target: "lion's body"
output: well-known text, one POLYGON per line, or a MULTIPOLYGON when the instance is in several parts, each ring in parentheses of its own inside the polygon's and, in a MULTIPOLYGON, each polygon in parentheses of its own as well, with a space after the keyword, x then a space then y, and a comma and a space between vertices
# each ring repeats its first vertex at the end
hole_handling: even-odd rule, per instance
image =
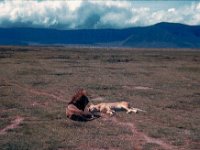
POLYGON ((122 101, 120 102, 115 102, 107 103, 103 103, 95 104, 97 105, 91 104, 89 107, 89 111, 94 112, 92 111, 102 112, 112 115, 114 114, 116 110, 126 110, 127 113, 131 113, 132 112, 137 113, 139 111, 143 111, 137 108, 131 108, 128 102, 122 101))

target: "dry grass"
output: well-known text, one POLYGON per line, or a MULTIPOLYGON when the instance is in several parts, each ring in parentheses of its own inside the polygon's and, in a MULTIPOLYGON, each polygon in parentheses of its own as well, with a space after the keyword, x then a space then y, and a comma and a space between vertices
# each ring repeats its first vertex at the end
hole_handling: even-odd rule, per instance
POLYGON ((24 120, 17 128, 10 130, 5 134, 0 136, 0 149, 64 149, 108 149, 131 150, 139 145, 140 149, 163 149, 163 147, 154 143, 137 143, 130 128, 121 125, 111 120, 100 119, 85 123, 75 122, 66 119, 65 112, 66 104, 77 88, 86 88, 93 97, 102 97, 108 101, 116 101, 125 100, 130 102, 134 106, 145 110, 149 113, 143 113, 127 115, 125 112, 119 112, 115 117, 120 123, 134 123, 138 130, 138 133, 142 133, 152 138, 162 140, 178 149, 188 150, 189 149, 198 149, 200 145, 200 78, 200 52, 187 50, 150 50, 136 49, 132 50, 126 49, 102 49, 49 47, 0 47, 0 130, 11 124, 16 116, 21 116, 24 120))

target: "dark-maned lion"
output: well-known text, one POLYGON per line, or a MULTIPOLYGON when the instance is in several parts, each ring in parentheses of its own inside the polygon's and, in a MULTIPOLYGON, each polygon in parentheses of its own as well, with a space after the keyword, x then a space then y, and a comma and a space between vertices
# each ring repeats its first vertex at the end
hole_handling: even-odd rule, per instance
POLYGON ((67 117, 73 120, 78 121, 89 121, 94 119, 98 117, 96 116, 95 116, 90 112, 86 108, 86 107, 89 102, 87 95, 87 92, 85 90, 81 89, 80 91, 79 89, 77 93, 76 91, 76 93, 72 98, 72 99, 68 104, 67 108, 66 109, 66 113, 67 117))

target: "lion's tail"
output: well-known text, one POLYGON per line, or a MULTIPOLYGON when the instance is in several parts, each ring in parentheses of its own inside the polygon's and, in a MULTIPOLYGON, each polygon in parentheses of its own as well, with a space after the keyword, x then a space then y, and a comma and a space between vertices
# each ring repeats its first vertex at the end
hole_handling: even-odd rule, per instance
POLYGON ((130 108, 137 111, 144 112, 146 113, 147 111, 137 108, 130 108))

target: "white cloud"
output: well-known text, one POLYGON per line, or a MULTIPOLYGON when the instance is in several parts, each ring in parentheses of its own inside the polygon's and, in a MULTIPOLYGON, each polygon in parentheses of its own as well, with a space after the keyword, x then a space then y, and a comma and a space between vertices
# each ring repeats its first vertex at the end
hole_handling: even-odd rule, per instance
POLYGON ((151 5, 134 5, 138 2, 128 1, 79 1, 74 1, 0 1, 0 27, 39 27, 63 29, 80 28, 123 28, 135 26, 144 26, 154 24, 160 22, 176 22, 194 25, 200 25, 200 2, 190 3, 190 5, 177 6, 161 7, 156 9, 151 5))
POLYGON ((169 7, 168 12, 175 12, 175 8, 170 8, 169 7))

